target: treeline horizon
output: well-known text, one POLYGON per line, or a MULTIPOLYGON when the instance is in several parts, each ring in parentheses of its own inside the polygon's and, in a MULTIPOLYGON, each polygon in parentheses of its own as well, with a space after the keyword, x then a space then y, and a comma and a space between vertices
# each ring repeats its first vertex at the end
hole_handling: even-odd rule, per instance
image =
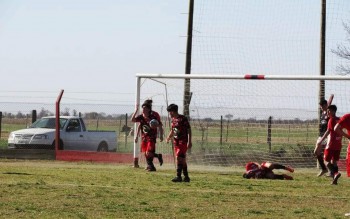
MULTIPOLYGON (((229 114, 220 119, 221 118, 215 119, 210 117, 200 118, 191 118, 192 121, 211 122, 217 122, 224 121, 232 123, 238 123, 242 122, 253 123, 258 123, 263 124, 270 120, 275 124, 286 124, 291 123, 295 124, 314 123, 318 123, 318 119, 314 119, 302 120, 298 118, 288 119, 280 119, 282 118, 275 119, 272 117, 267 117, 266 119, 248 118, 237 118, 233 119, 233 115, 229 114)), ((64 110, 60 112, 60 116, 78 116, 82 117, 86 119, 125 119, 130 119, 132 114, 133 113, 117 114, 108 114, 104 112, 87 112, 83 113, 79 112, 75 109, 71 110, 69 108, 65 108, 64 110)), ((19 111, 16 113, 2 112, 2 118, 17 119, 31 118, 35 110, 33 110, 31 114, 26 114, 19 111)), ((47 116, 54 116, 54 113, 44 108, 40 108, 42 109, 36 114, 37 118, 41 118, 47 116)), ((169 119, 163 115, 162 118, 164 120, 169 119)))

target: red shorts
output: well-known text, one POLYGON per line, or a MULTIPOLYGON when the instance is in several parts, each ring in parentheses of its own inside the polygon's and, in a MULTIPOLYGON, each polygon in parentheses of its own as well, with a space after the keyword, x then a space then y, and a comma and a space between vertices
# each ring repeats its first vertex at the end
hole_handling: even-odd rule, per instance
POLYGON ((174 148, 176 156, 177 157, 186 157, 187 149, 187 142, 183 141, 175 141, 174 144, 174 148))
POLYGON ((331 160, 335 161, 339 161, 340 156, 340 152, 342 151, 338 150, 334 150, 327 148, 324 151, 324 160, 328 162, 332 161, 331 160))
POLYGON ((142 141, 141 144, 141 152, 155 152, 155 147, 156 143, 154 142, 146 142, 142 141))

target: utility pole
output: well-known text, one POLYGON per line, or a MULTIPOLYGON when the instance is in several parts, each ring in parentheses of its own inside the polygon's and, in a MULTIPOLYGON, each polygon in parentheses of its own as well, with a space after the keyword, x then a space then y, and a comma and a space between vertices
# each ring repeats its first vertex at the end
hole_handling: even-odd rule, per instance
MULTIPOLYGON (((321 0, 321 21, 320 44, 320 76, 324 76, 325 74, 325 56, 326 36, 326 0, 321 0)), ((325 82, 324 80, 320 80, 319 89, 319 100, 324 99, 325 99, 325 82)), ((319 118, 321 117, 322 111, 320 108, 319 113, 319 118)), ((319 128, 320 130, 320 125, 319 128)))
MULTIPOLYGON (((192 46, 192 42, 193 22, 194 2, 194 0, 189 0, 189 10, 188 23, 187 40, 186 55, 186 59, 185 74, 191 74, 191 66, 192 46)), ((183 108, 184 106, 183 113, 184 115, 189 118, 190 114, 190 112, 189 108, 192 94, 191 95, 190 88, 190 79, 185 79, 184 84, 184 91, 183 108)))

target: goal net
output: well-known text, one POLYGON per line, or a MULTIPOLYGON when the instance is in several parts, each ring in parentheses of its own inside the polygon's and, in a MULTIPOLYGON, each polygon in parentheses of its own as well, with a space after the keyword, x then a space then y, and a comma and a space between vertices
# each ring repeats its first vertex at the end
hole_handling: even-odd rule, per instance
MULTIPOLYGON (((142 102, 147 99, 153 99, 153 110, 159 112, 162 118, 166 134, 169 133, 169 120, 166 110, 167 104, 176 103, 179 107, 179 113, 183 113, 184 85, 185 78, 190 80, 190 94, 189 115, 193 136, 193 147, 188 156, 188 162, 192 165, 197 165, 209 167, 228 166, 241 166, 250 161, 260 162, 265 161, 278 162, 299 167, 316 167, 316 160, 313 156, 313 152, 319 133, 319 99, 320 79, 324 80, 326 89, 324 91, 326 99, 334 93, 333 103, 338 107, 337 116, 347 113, 350 106, 350 99, 346 96, 350 90, 350 77, 340 76, 285 76, 272 75, 268 76, 230 75, 191 75, 161 74, 138 74, 139 86, 137 90, 138 95, 137 101, 142 102)), ((172 155, 171 145, 158 142, 157 147, 157 152, 169 155, 168 163, 171 163, 172 155)), ((345 159, 347 144, 344 138, 341 159, 345 159)))
MULTIPOLYGON (((191 74, 264 74, 277 75, 281 74, 294 75, 302 75, 319 74, 320 52, 320 34, 322 11, 321 7, 323 1, 316 1, 292 0, 281 1, 275 0, 266 0, 262 1, 256 0, 198 0, 194 1, 193 20, 191 66, 191 74)), ((331 51, 337 49, 337 45, 348 45, 348 36, 344 28, 343 22, 349 25, 350 1, 340 0, 327 0, 325 6, 326 10, 325 50, 325 75, 334 75, 340 63, 347 66, 346 60, 340 59, 331 51)))
MULTIPOLYGON (((189 97, 184 97, 184 77, 171 77, 167 74, 157 75, 138 75, 139 102, 151 97, 154 102, 153 108, 163 116, 163 120, 167 121, 166 103, 176 103, 183 112, 184 99, 190 99, 189 111, 193 132, 193 148, 189 156, 189 163, 213 167, 225 165, 230 166, 241 166, 248 161, 260 162, 267 160, 305 167, 316 167, 316 162, 312 154, 318 134, 319 100, 323 95, 327 100, 331 93, 335 95, 334 102, 337 106, 339 116, 347 112, 349 108, 349 100, 345 96, 348 92, 349 83, 347 78, 336 79, 338 65, 348 65, 345 61, 332 52, 339 45, 348 45, 343 23, 348 23, 350 1, 340 1, 330 0, 324 5, 319 1, 291 0, 287 1, 269 0, 260 1, 256 0, 195 0, 193 7, 193 21, 191 55, 191 72, 189 97), (326 12, 325 75, 335 78, 316 78, 320 74, 321 28, 322 6, 327 8, 326 12), (265 80, 244 80, 242 74, 258 74, 281 75, 281 78, 265 78, 265 80), (325 89, 320 91, 320 79, 325 79, 325 89), (293 75, 288 80, 286 75, 293 75)), ((163 143, 158 143, 158 152, 170 153, 169 146, 163 143)), ((345 159, 345 141, 341 157, 345 159)))

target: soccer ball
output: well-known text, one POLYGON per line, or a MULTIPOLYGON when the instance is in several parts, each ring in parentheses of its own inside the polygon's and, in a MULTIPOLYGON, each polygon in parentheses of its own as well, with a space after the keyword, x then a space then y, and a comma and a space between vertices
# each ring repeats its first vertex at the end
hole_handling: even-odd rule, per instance
POLYGON ((152 119, 149 123, 149 124, 151 128, 155 128, 158 127, 159 123, 158 120, 154 119, 152 119))

